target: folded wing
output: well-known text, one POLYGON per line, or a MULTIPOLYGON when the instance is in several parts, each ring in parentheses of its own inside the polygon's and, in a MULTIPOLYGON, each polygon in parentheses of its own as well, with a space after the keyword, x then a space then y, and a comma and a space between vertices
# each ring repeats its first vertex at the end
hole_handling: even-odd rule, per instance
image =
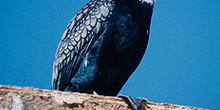
POLYGON ((56 52, 53 67, 52 85, 52 89, 60 90, 64 90, 73 76, 74 76, 86 54, 103 31, 105 22, 111 14, 114 7, 114 1, 110 0, 102 0, 98 1, 96 0, 92 0, 86 4, 77 14, 71 21, 68 25, 62 37, 56 52))

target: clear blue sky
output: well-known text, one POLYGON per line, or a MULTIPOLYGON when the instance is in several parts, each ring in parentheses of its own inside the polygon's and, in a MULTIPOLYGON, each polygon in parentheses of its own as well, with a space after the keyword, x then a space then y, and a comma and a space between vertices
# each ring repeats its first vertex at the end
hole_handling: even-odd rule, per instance
MULTIPOLYGON (((220 22, 220 0, 157 0, 155 6, 153 15, 149 41, 147 51, 141 63, 120 92, 133 97, 145 97, 154 102, 161 102, 200 107, 215 109, 220 109, 220 22)), ((60 39, 67 25, 72 18, 85 4, 89 0, 2 0, 0 6, 0 49, 1 53, 0 66, 0 84, 7 85, 13 85, 25 87, 29 86, 42 89, 50 89, 52 73, 52 66, 55 53, 57 47, 60 39)))

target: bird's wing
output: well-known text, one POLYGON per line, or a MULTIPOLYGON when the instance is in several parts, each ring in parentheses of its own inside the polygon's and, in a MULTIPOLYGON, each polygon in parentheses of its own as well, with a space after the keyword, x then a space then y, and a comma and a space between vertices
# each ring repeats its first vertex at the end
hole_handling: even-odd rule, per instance
POLYGON ((52 87, 52 89, 63 90, 64 90, 71 79, 76 73, 81 63, 85 56, 85 55, 100 35, 103 32, 104 28, 104 23, 108 17, 112 14, 112 12, 114 5, 114 0, 102 0, 98 1, 96 0, 92 0, 86 4, 77 14, 71 21, 68 25, 62 37, 56 52, 55 58, 53 66, 52 87))

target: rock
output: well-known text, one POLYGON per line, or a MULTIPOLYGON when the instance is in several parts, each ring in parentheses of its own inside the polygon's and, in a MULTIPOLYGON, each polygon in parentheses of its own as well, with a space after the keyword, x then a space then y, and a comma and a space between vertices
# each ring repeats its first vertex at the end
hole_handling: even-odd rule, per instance
MULTIPOLYGON (((34 109, 41 110, 59 110, 66 109, 64 110, 77 109, 93 109, 104 110, 111 109, 113 110, 118 109, 131 110, 133 109, 127 100, 123 100, 122 98, 110 96, 95 95, 82 93, 72 92, 65 92, 54 90, 43 90, 30 87, 20 88, 22 87, 12 86, 6 86, 0 85, 0 110, 36 110, 34 109)), ((141 110, 159 110, 157 109, 164 110, 184 109, 187 110, 204 110, 206 109, 192 107, 177 105, 161 103, 162 104, 150 102, 142 102, 139 108, 141 110)))

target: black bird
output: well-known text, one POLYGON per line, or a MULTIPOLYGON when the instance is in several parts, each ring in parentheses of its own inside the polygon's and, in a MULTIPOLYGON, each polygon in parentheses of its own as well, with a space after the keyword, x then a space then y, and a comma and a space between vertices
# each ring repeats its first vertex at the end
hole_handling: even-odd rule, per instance
POLYGON ((156 0, 90 0, 77 14, 68 25, 62 37, 56 52, 53 68, 52 87, 53 90, 70 91, 77 92, 90 93, 97 92, 98 94, 105 95, 116 96, 129 77, 140 63, 147 46, 149 35, 151 18, 155 1, 156 0))

